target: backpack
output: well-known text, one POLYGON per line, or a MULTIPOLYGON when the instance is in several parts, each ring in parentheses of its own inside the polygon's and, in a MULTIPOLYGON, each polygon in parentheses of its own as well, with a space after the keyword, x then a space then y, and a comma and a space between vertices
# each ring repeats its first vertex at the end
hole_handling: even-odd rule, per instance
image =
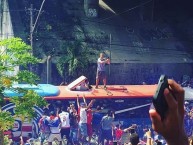
POLYGON ((43 133, 50 133, 50 130, 49 123, 46 118, 47 117, 43 118, 42 119, 42 120, 40 124, 40 128, 43 133))

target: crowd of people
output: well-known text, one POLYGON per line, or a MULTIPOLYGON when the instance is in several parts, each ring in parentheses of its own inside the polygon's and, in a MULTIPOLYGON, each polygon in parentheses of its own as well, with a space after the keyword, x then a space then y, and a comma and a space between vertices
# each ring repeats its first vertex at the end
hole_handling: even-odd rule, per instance
MULTIPOLYGON (((49 107, 44 108, 44 113, 39 121, 40 135, 39 134, 41 145, 43 145, 45 141, 50 145, 56 140, 62 145, 64 140, 67 144, 76 145, 82 144, 83 145, 90 144, 113 145, 124 145, 128 144, 133 145, 165 145, 163 144, 172 145, 193 145, 193 108, 192 104, 186 101, 184 104, 184 91, 182 87, 173 80, 168 80, 168 82, 170 89, 165 88, 164 93, 165 99, 168 105, 168 109, 163 120, 154 108, 150 108, 149 113, 151 121, 151 126, 147 125, 147 127, 140 129, 141 124, 132 124, 129 126, 124 126, 120 121, 115 125, 116 116, 114 111, 110 109, 104 111, 101 106, 97 106, 95 100, 92 100, 88 103, 83 94, 81 98, 78 94, 76 102, 70 103, 68 105, 58 102, 54 107, 51 102, 49 107), (143 136, 140 136, 139 130, 143 130, 143 136), (93 109, 93 105, 96 105, 95 109, 93 109), (80 99, 83 100, 81 103, 80 99)), ((96 81, 96 85, 95 89, 98 89, 99 80, 103 80, 104 87, 106 90, 106 82, 105 65, 110 63, 110 59, 104 59, 104 55, 102 52, 97 62, 98 63, 96 81)), ((28 139, 26 143, 22 143, 27 145, 32 140, 28 139)), ((80 88, 75 88, 79 90, 83 90, 81 85, 80 88)))
POLYGON ((115 118, 115 114, 112 110, 108 110, 106 114, 100 112, 102 111, 100 106, 93 110, 92 107, 96 100, 91 100, 88 104, 83 95, 83 102, 79 102, 80 98, 81 97, 77 96, 77 108, 74 104, 70 104, 70 106, 65 108, 65 106, 59 105, 56 112, 51 111, 49 116, 48 112, 42 116, 39 123, 41 130, 41 135, 40 135, 42 145, 46 138, 49 144, 50 145, 56 139, 62 144, 63 137, 67 139, 68 144, 93 144, 93 143, 105 145, 116 144, 122 145, 126 144, 137 145, 143 144, 150 145, 158 144, 157 145, 163 144, 172 145, 187 145, 192 143, 192 132, 193 110, 191 104, 186 101, 184 105, 184 94, 183 90, 180 85, 169 79, 169 83, 174 94, 175 92, 176 100, 172 97, 173 93, 166 88, 164 93, 166 100, 169 104, 169 109, 164 120, 161 120, 160 116, 154 109, 150 109, 149 113, 152 124, 152 128, 144 128, 144 137, 139 136, 138 129, 138 125, 134 124, 130 126, 125 128, 121 123, 115 124, 113 122, 115 118), (41 127, 43 124, 49 128, 41 127), (187 141, 189 136, 189 142, 187 141))
POLYGON ((59 104, 55 112, 54 111, 50 111, 50 108, 46 110, 39 123, 41 135, 40 136, 42 145, 47 135, 47 140, 51 145, 55 138, 56 139, 62 144, 63 137, 64 138, 66 138, 69 145, 70 144, 91 143, 91 140, 95 134, 98 137, 97 142, 104 142, 105 138, 112 141, 112 125, 114 118, 113 112, 110 109, 107 114, 103 116, 103 114, 99 112, 101 111, 101 107, 99 106, 94 110, 91 108, 95 101, 96 100, 92 100, 87 104, 85 97, 83 95, 83 102, 79 102, 80 98, 78 94, 77 97, 77 107, 73 104, 65 108, 64 106, 60 105, 59 104), (101 124, 97 121, 101 119, 101 124), (102 134, 99 133, 101 132, 102 134))

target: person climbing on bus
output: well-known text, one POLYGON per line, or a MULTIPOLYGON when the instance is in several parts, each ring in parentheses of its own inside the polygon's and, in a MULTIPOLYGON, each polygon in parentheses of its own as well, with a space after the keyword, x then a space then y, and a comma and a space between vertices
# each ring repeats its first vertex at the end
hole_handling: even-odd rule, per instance
POLYGON ((75 89, 77 91, 87 91, 91 88, 92 88, 89 84, 89 83, 88 79, 84 79, 86 80, 81 83, 80 82, 80 86, 79 84, 75 89))

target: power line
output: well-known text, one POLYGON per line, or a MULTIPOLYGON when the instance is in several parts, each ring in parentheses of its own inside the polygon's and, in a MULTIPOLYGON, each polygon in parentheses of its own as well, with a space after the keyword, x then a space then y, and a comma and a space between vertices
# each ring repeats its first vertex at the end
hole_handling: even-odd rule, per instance
MULTIPOLYGON (((142 46, 136 46, 128 44, 112 43, 110 44, 113 46, 118 46, 130 48, 126 50, 126 49, 123 51, 129 51, 129 50, 138 48, 139 49, 147 49, 156 50, 171 51, 180 52, 184 52, 182 51, 170 48, 162 47, 142 46)), ((102 42, 98 43, 100 42, 94 42, 82 41, 80 42, 84 42, 90 44, 105 45, 109 45, 109 44, 108 42, 104 43, 106 42, 102 42)), ((64 39, 57 39, 59 41, 69 41, 73 42, 77 41, 73 38, 66 38, 64 39)), ((49 38, 44 37, 39 39, 51 39, 55 40, 56 38, 49 38)), ((118 49, 116 50, 118 50, 120 49, 115 47, 114 50, 118 49)), ((193 53, 192 51, 187 51, 192 53, 193 53)))
POLYGON ((149 1, 142 3, 141 4, 131 8, 124 11, 111 16, 103 19, 101 20, 100 21, 100 22, 103 21, 113 18, 113 17, 121 15, 127 12, 135 9, 144 5, 145 5, 150 2, 154 0, 149 0, 149 1))
POLYGON ((38 15, 33 26, 32 32, 32 34, 34 30, 38 20, 43 7, 45 0, 43 0, 42 4, 41 5, 40 9, 38 13, 38 15))
MULTIPOLYGON (((187 51, 187 52, 174 49, 170 48, 162 48, 164 47, 160 48, 153 47, 139 46, 134 46, 127 44, 111 43, 111 47, 112 46, 117 46, 113 48, 112 52, 114 49, 114 51, 118 50, 117 51, 133 53, 137 54, 136 53, 142 54, 140 53, 145 53, 145 52, 149 54, 162 54, 167 55, 165 54, 169 55, 172 53, 175 53, 175 55, 184 55, 193 54, 193 51, 187 51), (118 46, 119 47, 125 47, 128 49, 122 49, 116 48, 118 46), (143 49, 141 50, 135 50, 137 49, 143 49), (159 52, 157 51, 161 51, 160 50, 164 52, 159 52), (168 53, 169 50, 171 53, 168 53)), ((84 42, 91 45, 95 44, 96 45, 107 45, 108 47, 109 43, 108 42, 106 43, 90 42, 86 41, 82 41, 80 42, 84 42)), ((72 42, 74 42, 77 40, 73 39, 65 39, 65 41, 72 42)), ((56 39, 59 41, 64 41, 63 39, 56 39)), ((47 38, 47 39, 51 39, 50 38, 47 38)), ((55 38, 51 38, 52 39, 53 39, 55 38)))
MULTIPOLYGON (((146 48, 161 50, 168 50, 179 51, 180 53, 180 50, 172 49, 171 48, 169 49, 164 47, 160 47, 144 46, 137 46, 133 45, 120 42, 119 44, 119 41, 115 42, 114 40, 114 44, 112 41, 111 45, 118 46, 126 47, 135 48, 141 48, 148 49, 146 48)), ((74 39, 74 37, 69 38, 69 37, 64 38, 63 36, 63 39, 56 38, 50 37, 44 37, 40 36, 36 38, 39 39, 50 39, 54 40, 56 39, 60 41, 64 41, 68 40, 72 41, 76 41, 76 39, 74 39)), ((94 42, 84 41, 80 41, 82 42, 86 42, 92 44, 98 44, 107 45, 110 43, 108 42, 94 42)), ((0 34, 0 36, 14 36, 14 34, 12 33, 9 33, 5 34, 0 34)), ((26 36, 24 33, 23 36, 26 36)))
POLYGON ((16 12, 23 11, 27 11, 23 9, 19 10, 4 10, 1 12, 16 12))

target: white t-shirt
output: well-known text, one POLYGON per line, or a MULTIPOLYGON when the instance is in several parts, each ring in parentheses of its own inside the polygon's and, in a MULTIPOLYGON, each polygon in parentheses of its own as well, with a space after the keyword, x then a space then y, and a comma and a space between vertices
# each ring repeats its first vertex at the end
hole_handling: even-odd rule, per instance
POLYGON ((97 71, 105 71, 105 63, 102 62, 105 61, 100 59, 102 58, 98 58, 97 63, 97 71))
POLYGON ((130 141, 130 135, 129 131, 124 130, 121 138, 121 144, 128 144, 130 141))
POLYGON ((63 112, 59 114, 59 115, 61 122, 61 127, 64 128, 69 128, 70 126, 69 113, 68 112, 64 112, 63 110, 63 112))
POLYGON ((87 123, 87 114, 86 109, 88 108, 80 108, 80 119, 79 123, 87 123))

